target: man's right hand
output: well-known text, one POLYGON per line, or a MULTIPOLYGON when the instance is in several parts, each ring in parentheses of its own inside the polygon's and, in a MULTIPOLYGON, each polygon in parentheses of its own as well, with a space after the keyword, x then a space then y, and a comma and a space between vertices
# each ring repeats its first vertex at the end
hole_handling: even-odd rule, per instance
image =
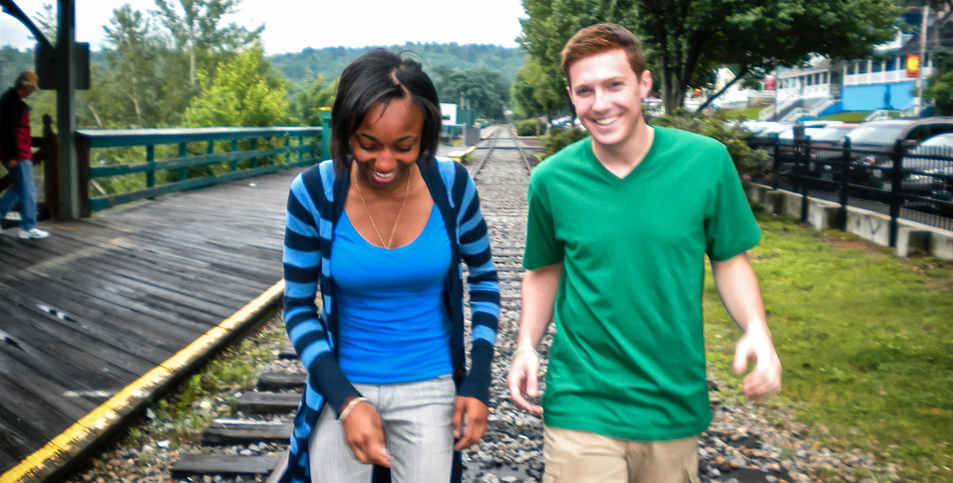
POLYGON ((379 465, 385 467, 391 467, 392 456, 386 450, 384 433, 382 420, 374 408, 368 402, 360 401, 347 416, 342 424, 342 429, 345 440, 356 459, 362 463, 379 465))
POLYGON ((542 414, 542 409, 539 405, 533 404, 526 399, 527 397, 534 398, 538 397, 538 383, 537 374, 539 370, 539 360, 536 352, 532 347, 524 346, 514 352, 508 378, 508 384, 513 402, 520 408, 538 416, 542 414))
POLYGON ((18 161, 12 159, 7 161, 4 165, 7 169, 11 169, 16 167, 18 165, 18 161))

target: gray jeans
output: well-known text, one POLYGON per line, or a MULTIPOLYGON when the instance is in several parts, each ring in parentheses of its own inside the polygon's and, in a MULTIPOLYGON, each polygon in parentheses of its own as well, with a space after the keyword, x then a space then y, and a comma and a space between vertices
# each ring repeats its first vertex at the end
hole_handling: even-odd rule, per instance
MULTIPOLYGON (((392 481, 396 483, 447 483, 451 476, 453 445, 452 420, 455 386, 449 374, 424 381, 381 385, 353 384, 375 409, 383 420, 386 446, 393 458, 392 481)), ((309 443, 311 470, 313 483, 367 483, 371 481, 373 466, 357 462, 346 443, 334 409, 326 405, 320 416, 309 443)))

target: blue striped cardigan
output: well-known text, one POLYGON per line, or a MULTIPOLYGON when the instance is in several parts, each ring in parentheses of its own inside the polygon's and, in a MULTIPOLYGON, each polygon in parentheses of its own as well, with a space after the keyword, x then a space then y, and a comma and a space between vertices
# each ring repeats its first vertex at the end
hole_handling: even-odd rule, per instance
MULTIPOLYGON (((341 371, 336 356, 338 319, 334 301, 335 287, 329 268, 336 224, 342 213, 351 178, 348 172, 337 179, 331 161, 325 161, 297 176, 292 184, 288 201, 283 257, 285 285, 283 321, 296 351, 309 374, 303 399, 299 405, 290 444, 288 467, 280 481, 284 483, 310 482, 309 439, 325 402, 336 409, 341 407, 349 396, 360 395, 341 371), (322 307, 319 315, 315 299, 319 284, 322 292, 322 307)), ((489 406, 490 367, 497 332, 499 312, 499 285, 490 249, 488 234, 475 186, 466 169, 454 161, 438 159, 430 163, 417 162, 424 180, 443 218, 451 243, 452 264, 445 282, 444 299, 451 322, 451 346, 453 369, 458 395, 476 398, 489 406), (472 328, 471 368, 468 376, 465 368, 463 290, 461 260, 467 264, 472 328)), ((454 454, 454 479, 459 482, 459 453, 454 454)))

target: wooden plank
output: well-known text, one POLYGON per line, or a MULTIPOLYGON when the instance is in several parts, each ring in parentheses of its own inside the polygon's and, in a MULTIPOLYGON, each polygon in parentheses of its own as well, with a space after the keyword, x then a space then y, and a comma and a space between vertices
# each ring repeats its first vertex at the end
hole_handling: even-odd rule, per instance
POLYGON ((285 360, 289 360, 298 359, 298 356, 296 352, 293 348, 284 348, 279 351, 278 359, 285 360))
MULTIPOLYGON (((258 294, 260 290, 254 290, 245 285, 244 293, 238 293, 234 290, 226 290, 219 288, 222 281, 232 279, 226 273, 205 271, 194 267, 201 264, 174 264, 170 260, 154 256, 142 250, 136 251, 119 239, 113 239, 111 243, 103 243, 96 245, 108 249, 103 255, 95 257, 96 266, 103 270, 146 283, 152 283, 175 287, 197 294, 208 295, 207 299, 224 299, 243 304, 258 294)), ((76 251, 89 246, 90 239, 81 240, 74 238, 78 235, 73 231, 65 231, 56 238, 67 241, 76 251)))
POLYGON ((172 354, 199 335, 199 331, 184 329, 160 319, 125 308, 94 297, 89 297, 53 281, 32 281, 17 283, 16 279, 11 285, 0 283, 0 291, 4 292, 4 298, 0 300, 0 305, 4 305, 5 300, 15 299, 18 293, 29 297, 41 292, 45 300, 56 300, 48 304, 52 307, 64 311, 76 320, 100 326, 104 330, 111 331, 137 345, 148 345, 156 348, 162 354, 172 354), (141 337, 142 343, 138 342, 137 335, 141 337))
POLYGON ((133 381, 136 376, 149 370, 155 366, 132 354, 121 351, 104 351, 105 346, 78 332, 65 330, 58 324, 44 323, 44 316, 37 313, 28 311, 22 307, 12 306, 7 320, 13 323, 4 324, 4 331, 11 334, 19 345, 28 344, 44 357, 61 362, 65 365, 81 371, 85 379, 96 380, 99 387, 124 387, 123 381, 133 381))
POLYGON ((203 432, 202 445, 243 445, 261 442, 287 442, 293 431, 293 423, 282 423, 278 424, 267 422, 252 422, 254 423, 233 424, 213 423, 203 432))
POLYGON ((179 284, 213 296, 246 302, 262 291, 248 283, 248 278, 234 275, 228 271, 214 271, 207 268, 208 264, 201 259, 195 259, 187 263, 178 258, 164 257, 146 249, 146 245, 137 244, 125 237, 103 237, 70 231, 61 236, 72 240, 79 246, 79 241, 73 237, 83 237, 87 243, 91 238, 101 246, 109 247, 109 257, 99 258, 103 265, 108 265, 113 272, 133 277, 157 277, 161 280, 174 281, 179 284), (228 289, 221 288, 228 284, 228 289))
POLYGON ((0 350, 0 377, 4 377, 31 393, 36 399, 44 402, 57 410, 68 418, 75 421, 80 419, 99 405, 78 393, 74 398, 69 395, 71 390, 76 388, 76 380, 70 388, 60 384, 40 372, 36 368, 10 356, 0 350))
MULTIPOLYGON (((20 387, 11 380, 0 374, 0 391, 4 393, 2 410, 0 417, 6 426, 17 435, 31 443, 28 447, 13 451, 15 455, 21 455, 31 447, 36 448, 41 446, 61 432, 61 431, 75 422, 44 402, 36 399, 34 395, 20 387)), ((5 447, 4 453, 13 449, 5 447)))
POLYGON ((302 395, 298 393, 272 393, 252 392, 250 393, 243 393, 236 401, 236 409, 247 414, 265 414, 284 413, 297 410, 302 395))
POLYGON ((218 475, 227 476, 250 475, 268 475, 278 462, 278 456, 249 456, 227 455, 185 454, 171 467, 171 478, 176 479, 185 478, 191 475, 218 475))
POLYGON ((83 299, 94 299, 157 319, 199 334, 203 333, 216 321, 215 317, 204 314, 197 314, 193 311, 184 308, 170 307, 166 304, 160 307, 129 298, 132 291, 121 287, 110 286, 99 279, 81 274, 82 267, 77 267, 73 270, 61 271, 51 274, 45 274, 30 269, 9 273, 1 278, 10 280, 10 285, 37 285, 38 293, 43 293, 45 288, 55 284, 63 286, 62 293, 83 299))
POLYGON ((307 372, 271 372, 264 373, 258 378, 257 387, 259 391, 273 391, 295 389, 304 387, 308 376, 307 372))

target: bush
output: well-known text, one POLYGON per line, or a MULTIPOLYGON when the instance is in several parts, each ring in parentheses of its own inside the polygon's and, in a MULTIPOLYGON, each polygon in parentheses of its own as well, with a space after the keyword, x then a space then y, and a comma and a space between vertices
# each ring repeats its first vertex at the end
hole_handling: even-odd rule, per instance
POLYGON ((690 113, 680 108, 675 114, 656 117, 648 120, 650 124, 655 125, 674 128, 701 134, 715 139, 726 145, 730 155, 740 175, 754 175, 765 167, 769 158, 768 154, 763 150, 750 148, 747 143, 748 134, 740 124, 730 123, 720 112, 713 115, 690 113))
POLYGON ((545 123, 535 119, 527 119, 525 120, 521 120, 514 123, 518 136, 535 136, 539 133, 545 132, 546 127, 545 123))
POLYGON ((588 136, 587 132, 577 128, 552 128, 549 134, 543 137, 543 154, 542 159, 551 156, 565 147, 588 136))

